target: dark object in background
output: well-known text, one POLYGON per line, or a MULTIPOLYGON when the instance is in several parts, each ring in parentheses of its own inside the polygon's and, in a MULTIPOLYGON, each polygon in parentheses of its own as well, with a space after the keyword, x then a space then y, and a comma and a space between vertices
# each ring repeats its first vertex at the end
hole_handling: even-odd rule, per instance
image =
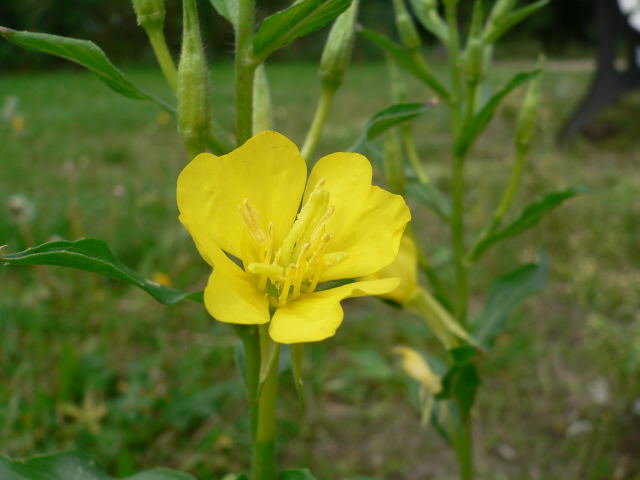
POLYGON ((594 11, 598 27, 597 36, 598 47, 597 60, 597 72, 589 90, 580 105, 566 123, 559 137, 560 143, 564 143, 582 130, 599 111, 617 101, 621 96, 640 87, 640 2, 636 0, 595 0, 594 11))

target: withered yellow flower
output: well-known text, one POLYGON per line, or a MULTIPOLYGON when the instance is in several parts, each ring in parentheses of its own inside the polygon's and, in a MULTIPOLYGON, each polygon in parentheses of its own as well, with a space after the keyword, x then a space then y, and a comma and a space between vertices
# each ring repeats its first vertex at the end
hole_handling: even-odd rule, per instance
POLYGON ((229 154, 218 156, 206 153, 196 156, 179 175, 177 190, 177 198, 181 221, 189 231, 200 253, 213 269, 204 293, 205 307, 217 321, 240 324, 269 324, 269 335, 280 344, 318 341, 333 336, 344 316, 340 303, 344 298, 380 294, 392 291, 398 284, 398 279, 392 278, 350 282, 334 288, 322 289, 323 282, 361 277, 377 272, 395 259, 403 232, 411 215, 402 197, 371 185, 372 166, 364 156, 354 153, 334 153, 318 160, 307 180, 307 167, 296 146, 286 136, 268 130, 255 136, 229 154))

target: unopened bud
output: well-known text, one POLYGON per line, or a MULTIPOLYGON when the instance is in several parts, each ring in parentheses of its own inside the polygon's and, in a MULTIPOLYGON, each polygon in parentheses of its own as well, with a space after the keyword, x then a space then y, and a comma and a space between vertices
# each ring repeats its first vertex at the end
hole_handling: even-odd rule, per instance
POLYGON ((438 11, 438 2, 435 0, 410 0, 414 11, 417 17, 424 27, 439 38, 444 44, 448 44, 449 40, 449 33, 448 28, 438 11))
POLYGON ((158 29, 163 27, 166 13, 164 2, 163 0, 132 0, 133 5, 138 25, 145 29, 158 29))
POLYGON ((517 123, 516 132, 516 148, 519 154, 525 155, 531 147, 536 126, 537 112, 540 101, 540 90, 541 74, 537 74, 530 82, 525 98, 522 105, 517 123))
POLYGON ((210 100, 208 71, 201 39, 195 0, 183 0, 183 42, 177 76, 178 114, 178 126, 190 154, 196 154, 204 151, 210 125, 210 100))
POLYGON ((352 53, 354 38, 354 26, 357 15, 358 7, 358 0, 354 0, 349 8, 340 15, 334 23, 327 38, 321 59, 319 73, 322 83, 325 88, 336 89, 342 84, 347 67, 352 53))
POLYGON ((498 0, 495 4, 488 18, 484 35, 484 39, 489 39, 493 38, 499 23, 506 16, 510 13, 513 8, 515 4, 516 0, 498 0))
POLYGON ((410 50, 415 50, 419 49, 421 45, 421 41, 413 20, 406 7, 404 0, 393 0, 393 4, 394 8, 396 25, 400 35, 402 43, 410 50))
POLYGON ((480 38, 470 38, 465 52, 464 63, 464 71, 468 82, 473 85, 481 83, 485 75, 485 59, 484 44, 480 38))

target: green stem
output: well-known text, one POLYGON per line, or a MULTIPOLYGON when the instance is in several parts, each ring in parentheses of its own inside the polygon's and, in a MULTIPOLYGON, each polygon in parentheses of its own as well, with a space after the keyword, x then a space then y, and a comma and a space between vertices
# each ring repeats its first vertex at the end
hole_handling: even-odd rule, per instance
POLYGON ((275 416, 277 395, 278 377, 278 369, 279 345, 276 345, 277 350, 268 374, 261 389, 258 406, 257 428, 253 446, 252 480, 274 480, 276 477, 275 454, 275 442, 276 420, 275 416))
POLYGON ((258 401, 257 396, 259 380, 260 362, 260 341, 258 332, 256 326, 233 325, 235 331, 243 343, 245 360, 246 375, 250 421, 251 439, 255 439, 257 427, 258 413, 258 401))
POLYGON ((468 265, 466 260, 465 241, 464 214, 464 158, 455 154, 453 164, 453 204, 451 220, 451 229, 454 249, 456 280, 456 292, 457 300, 456 317, 462 326, 466 326, 466 321, 468 298, 468 265))
POLYGON ((457 438, 455 448, 457 458, 460 470, 460 476, 461 480, 472 480, 474 475, 473 460, 473 450, 472 427, 470 415, 466 413, 461 420, 461 427, 460 436, 457 438))
POLYGON ((329 86, 324 86, 310 127, 306 137, 305 141, 301 150, 301 155, 308 163, 314 153, 325 126, 333 101, 336 90, 337 89, 329 86))
POLYGON ((242 144, 252 136, 253 83, 255 70, 257 66, 251 55, 253 35, 253 27, 255 20, 255 0, 240 0, 238 7, 238 27, 236 33, 235 76, 236 132, 238 145, 242 144))
POLYGON ((168 49, 164 33, 161 28, 148 28, 146 31, 155 55, 165 78, 171 89, 175 92, 177 88, 176 69, 174 61, 168 49))
POLYGON ((448 103, 452 101, 451 93, 449 91, 435 76, 431 71, 425 59, 419 50, 414 50, 411 55, 416 66, 418 66, 421 73, 421 77, 426 84, 444 101, 448 103))

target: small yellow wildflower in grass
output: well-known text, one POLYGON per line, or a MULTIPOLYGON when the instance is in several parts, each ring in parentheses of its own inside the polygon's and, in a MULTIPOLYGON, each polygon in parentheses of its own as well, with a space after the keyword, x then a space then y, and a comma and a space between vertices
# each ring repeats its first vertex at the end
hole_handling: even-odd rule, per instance
POLYGON ((19 133, 23 131, 25 127, 25 120, 23 116, 19 114, 16 114, 11 117, 10 123, 12 131, 16 133, 19 133))
POLYGON ((281 134, 267 130, 255 136, 233 152, 220 156, 204 153, 197 156, 185 167, 178 179, 177 198, 181 221, 189 231, 203 258, 214 268, 204 293, 205 305, 210 314, 219 321, 240 324, 269 324, 269 334, 280 344, 317 341, 333 336, 344 316, 340 303, 344 298, 387 293, 397 287, 399 280, 392 278, 358 281, 327 289, 318 288, 323 282, 360 277, 373 274, 391 263, 397 255, 401 237, 411 216, 403 198, 371 185, 372 171, 370 162, 361 155, 353 153, 335 153, 319 159, 307 180, 307 167, 296 146, 281 134))

